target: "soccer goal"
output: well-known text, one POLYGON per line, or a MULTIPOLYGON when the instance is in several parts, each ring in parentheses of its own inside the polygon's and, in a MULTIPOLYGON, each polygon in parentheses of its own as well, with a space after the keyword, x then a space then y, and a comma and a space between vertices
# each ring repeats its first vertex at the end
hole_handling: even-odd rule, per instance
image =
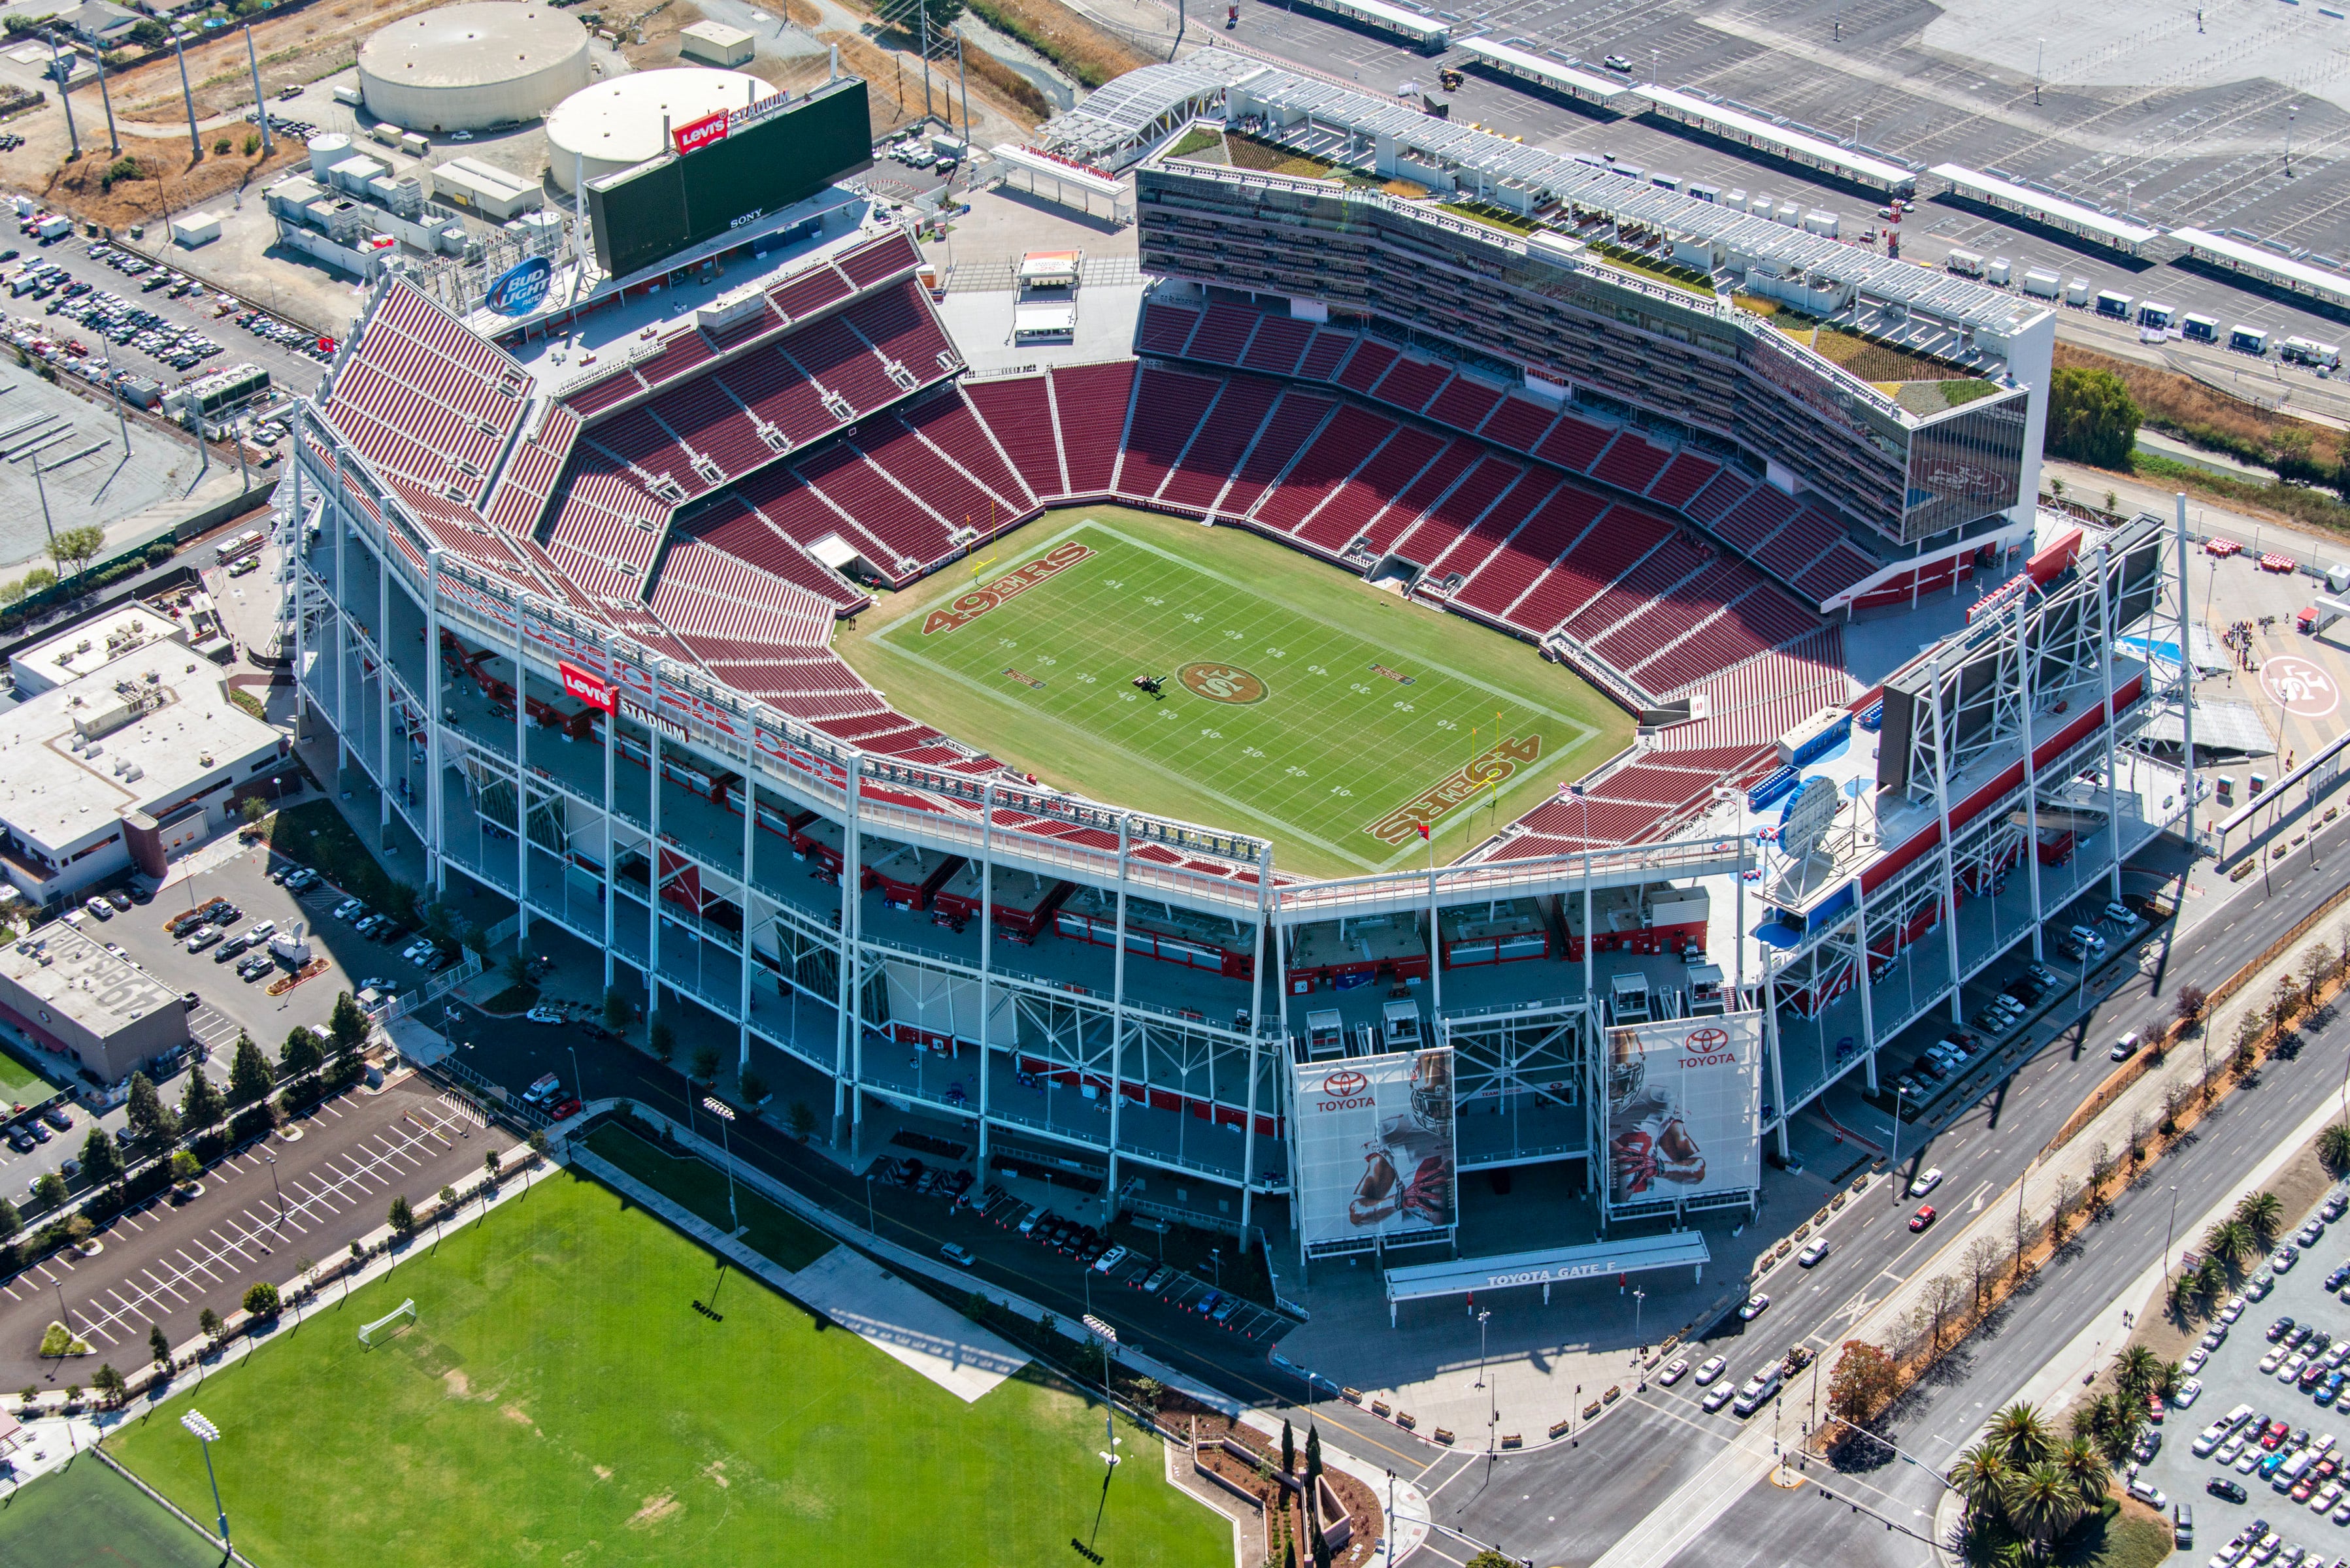
POLYGON ((379 1319, 365 1324, 358 1332, 359 1342, 364 1346, 371 1346, 377 1335, 403 1317, 413 1323, 416 1318, 415 1303, 411 1299, 404 1301, 394 1310, 379 1319))

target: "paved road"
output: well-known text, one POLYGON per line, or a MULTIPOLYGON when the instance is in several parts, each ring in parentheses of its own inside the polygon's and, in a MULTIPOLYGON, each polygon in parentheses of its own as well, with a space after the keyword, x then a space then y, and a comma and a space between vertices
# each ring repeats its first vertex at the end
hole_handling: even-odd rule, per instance
MULTIPOLYGON (((1975 1206, 2008 1186, 2111 1067, 2101 1044, 2118 1029, 2140 1024, 2189 981, 2208 987, 2253 959, 2342 880, 2335 857, 2350 853, 2350 818, 2320 836, 2318 866, 2304 850, 2263 881, 2256 875, 2178 940, 2160 968, 2143 975, 2122 961, 2113 990, 2057 1043, 1914 1156, 1904 1153, 1904 1176, 1929 1163, 1943 1168, 1942 1208, 1975 1206)), ((1435 1517, 1545 1563, 1588 1563, 1717 1453, 1741 1426, 1724 1415, 1704 1416, 1686 1383, 1676 1392, 1651 1388, 1579 1445, 1502 1461, 1491 1487, 1472 1474, 1443 1490, 1435 1517)), ((1943 1466, 1987 1410, 2010 1395, 2158 1254, 2169 1205, 2126 1196, 2066 1261, 2005 1316, 1992 1345, 1964 1355, 1904 1412, 1892 1435, 1899 1445, 1943 1466)), ((1701 1354, 1724 1354, 1741 1378, 1797 1340, 1830 1351, 1862 1309, 1935 1256, 1905 1229, 1912 1201, 1895 1202, 1879 1189, 1828 1229, 1835 1251, 1808 1276, 1787 1268, 1773 1282, 1774 1307, 1754 1326, 1708 1343, 1701 1354)), ((1919 1562, 1925 1548, 1868 1515, 1818 1499, 1816 1490, 1783 1492, 1758 1486, 1677 1563, 1738 1568, 1753 1562, 1919 1562), (1824 1555, 1819 1529, 1846 1531, 1824 1555)), ((2298 1059, 2264 1071, 2260 1085, 2214 1117, 2200 1138, 2161 1167, 2159 1180, 2188 1194, 2210 1190, 2248 1168, 2339 1084, 2340 1025, 2315 1031, 2298 1059)), ((1908 1525, 1931 1508, 1938 1483, 1914 1467, 1895 1465, 1834 1485, 1908 1525)), ((1787 1401, 1789 1431, 1802 1413, 1787 1401)))

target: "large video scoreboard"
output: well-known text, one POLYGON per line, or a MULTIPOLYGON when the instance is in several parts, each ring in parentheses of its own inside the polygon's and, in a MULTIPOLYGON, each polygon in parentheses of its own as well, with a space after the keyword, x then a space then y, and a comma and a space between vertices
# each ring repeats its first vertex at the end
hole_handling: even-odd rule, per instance
POLYGON ((872 163, 866 83, 846 76, 788 102, 770 98, 742 110, 673 129, 673 149, 655 160, 588 183, 587 190, 598 263, 608 276, 624 276, 802 200, 872 163))

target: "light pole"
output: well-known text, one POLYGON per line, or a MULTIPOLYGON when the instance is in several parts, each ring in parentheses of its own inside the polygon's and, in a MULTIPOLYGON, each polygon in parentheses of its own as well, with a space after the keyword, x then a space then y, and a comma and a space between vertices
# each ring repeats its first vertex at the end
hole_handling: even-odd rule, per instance
POLYGON ((1211 1264, 1215 1284, 1221 1289, 1221 1248, 1211 1247, 1211 1264))
MULTIPOLYGON (((1636 1319, 1636 1345, 1635 1360, 1637 1364, 1641 1358, 1645 1346, 1640 1337, 1641 1309, 1645 1300, 1645 1291, 1635 1287, 1632 1293, 1635 1301, 1636 1319)), ((1640 1388, 1645 1389, 1645 1376, 1640 1379, 1640 1388)))
POLYGON ((214 1498, 219 1532, 224 1552, 233 1552, 229 1527, 210 1455, 210 1444, 222 1437, 219 1428, 192 1407, 180 1417, 182 1427, 199 1439, 203 1448, 208 1477, 214 1498))
MULTIPOLYGON (((702 1106, 722 1122, 722 1147, 726 1165, 729 1187, 730 1220, 733 1235, 740 1236, 742 1229, 736 1207, 734 1179, 731 1160, 731 1143, 728 1130, 735 1117, 733 1109, 713 1096, 704 1096, 702 1106)), ((868 1181, 868 1203, 870 1189, 868 1181)))
POLYGON ((2177 1199, 2177 1184, 2171 1184, 2169 1188, 2170 1199, 2169 1214, 2166 1225, 2166 1242, 2164 1251, 2164 1276, 2167 1287, 2169 1282, 2170 1254, 2174 1238, 2177 1199))
POLYGON ((270 1168, 278 1208, 277 1229, 281 1238, 286 1217, 282 1189, 276 1168, 277 1163, 272 1155, 264 1152, 263 1158, 270 1168))
POLYGON ((2288 106, 2288 122, 2284 148, 2284 177, 2289 179, 2294 177, 2291 166, 2291 147, 2293 124, 2299 105, 2295 103, 2288 106))
POLYGON ((876 1225, 873 1204, 872 1187, 873 1179, 869 1170, 865 1179, 868 1198, 868 1235, 878 1241, 878 1229, 876 1225))
POLYGON ((2042 86, 2043 78, 2045 39, 2042 38, 2036 41, 2035 72, 2033 94, 2035 106, 2040 105, 2042 86))
POLYGON ((1898 1142, 1901 1107, 1906 1095, 1906 1087, 1897 1085, 1896 1100, 1892 1119, 1891 1152, 1888 1158, 1888 1172, 1892 1180, 1892 1191, 1897 1208, 1900 1202, 1902 1187, 1898 1176, 1898 1142))
POLYGON ((1396 1472, 1391 1468, 1386 1471, 1388 1483, 1388 1506, 1385 1521, 1385 1538, 1387 1568, 1393 1568, 1395 1528, 1394 1494, 1396 1472))
POLYGON ((1481 1334, 1481 1350, 1479 1376, 1473 1386, 1481 1390, 1486 1388, 1485 1380, 1487 1336, 1487 1325, 1491 1315, 1489 1310, 1481 1310, 1477 1314, 1481 1334))

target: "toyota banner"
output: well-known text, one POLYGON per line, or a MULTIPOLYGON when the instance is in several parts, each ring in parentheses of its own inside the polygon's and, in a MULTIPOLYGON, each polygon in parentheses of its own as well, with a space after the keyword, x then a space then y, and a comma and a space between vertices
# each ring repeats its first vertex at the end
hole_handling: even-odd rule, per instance
POLYGON ((1381 1238, 1399 1242, 1450 1231, 1456 1220, 1452 1050, 1442 1047, 1387 1054, 1327 1060, 1298 1065, 1294 1085, 1296 1151, 1301 1180, 1300 1220, 1308 1248, 1381 1238))
POLYGON ((1762 1014, 1751 1012, 1723 1016, 1700 1016, 1612 1027, 1605 1031, 1608 1202, 1615 1209, 1755 1189, 1761 1180, 1759 1128, 1762 1044, 1762 1014))

